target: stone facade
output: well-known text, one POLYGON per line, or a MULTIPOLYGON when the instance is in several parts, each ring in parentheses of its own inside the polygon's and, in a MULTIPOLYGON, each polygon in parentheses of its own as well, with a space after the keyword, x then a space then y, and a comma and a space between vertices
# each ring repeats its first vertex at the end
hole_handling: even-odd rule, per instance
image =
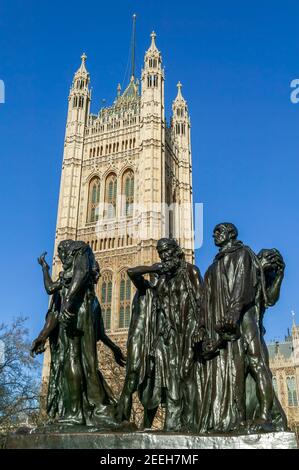
POLYGON ((273 384, 281 404, 287 416, 290 428, 298 431, 299 427, 299 343, 299 326, 297 326, 293 323, 291 334, 289 334, 285 337, 285 341, 278 341, 269 343, 268 346, 271 370, 273 375, 273 384))
MULTIPOLYGON (((156 45, 156 35, 152 32, 150 48, 146 50, 140 83, 133 75, 126 89, 122 93, 119 85, 113 106, 103 108, 96 114, 90 113, 91 98, 90 77, 86 67, 86 55, 81 55, 82 63, 74 76, 69 96, 58 212, 52 275, 56 278, 61 268, 57 255, 57 246, 61 240, 70 238, 82 240, 90 244, 101 267, 101 277, 97 287, 107 333, 125 349, 132 297, 134 292, 126 273, 127 267, 157 262, 156 241, 163 236, 174 236, 185 251, 187 260, 192 262, 194 258, 192 207, 192 178, 189 111, 181 91, 182 86, 179 81, 177 95, 172 105, 172 116, 169 126, 165 117, 164 94, 164 72, 161 54, 156 45)), ((45 354, 43 381, 45 390, 49 368, 49 350, 45 354)), ((100 365, 105 368, 106 360, 100 365)))

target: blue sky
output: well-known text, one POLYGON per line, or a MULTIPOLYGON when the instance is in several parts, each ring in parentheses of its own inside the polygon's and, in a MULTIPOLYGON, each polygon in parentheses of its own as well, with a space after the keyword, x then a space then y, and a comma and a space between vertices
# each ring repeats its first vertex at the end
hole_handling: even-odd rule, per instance
POLYGON ((52 256, 59 188, 68 93, 73 74, 79 65, 81 53, 85 50, 93 89, 92 112, 97 111, 103 98, 110 104, 114 99, 118 82, 126 84, 124 80, 130 47, 132 13, 137 13, 136 71, 139 75, 151 31, 156 30, 158 46, 162 52, 166 75, 165 90, 167 118, 176 92, 176 82, 182 80, 184 97, 188 100, 192 123, 193 174, 194 202, 204 202, 204 245, 196 254, 196 261, 203 273, 216 255, 211 236, 214 225, 222 220, 234 222, 239 228, 240 238, 255 250, 265 247, 276 247, 283 253, 287 266, 280 303, 266 313, 267 339, 282 338, 291 322, 290 310, 295 309, 299 324, 298 185, 299 163, 298 152, 299 106, 290 102, 290 81, 299 77, 299 1, 274 2, 269 0, 222 1, 147 1, 81 2, 2 0, 0 7, 0 77, 6 84, 6 103, 0 104, 1 168, 1 213, 3 224, 0 232, 1 258, 1 320, 8 321, 17 314, 29 315, 30 334, 35 335, 42 325, 47 305, 47 296, 44 292, 40 270, 35 258, 45 249, 52 256))

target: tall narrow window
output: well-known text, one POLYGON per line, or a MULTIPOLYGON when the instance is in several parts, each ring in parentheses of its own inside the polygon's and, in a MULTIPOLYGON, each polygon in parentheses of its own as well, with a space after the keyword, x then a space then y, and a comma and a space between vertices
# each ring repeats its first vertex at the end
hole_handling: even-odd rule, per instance
POLYGON ((111 328, 111 316, 112 294, 112 273, 108 272, 106 272, 102 274, 101 281, 101 307, 104 324, 106 330, 110 330, 111 328))
POLYGON ((131 282, 126 273, 127 272, 122 272, 120 276, 120 281, 119 304, 119 328, 128 328, 130 322, 131 300, 131 282))
POLYGON ((134 174, 132 170, 129 170, 124 173, 123 177, 122 192, 124 196, 125 203, 124 210, 123 212, 125 216, 132 216, 133 214, 134 192, 134 174))
POLYGON ((294 376, 290 377, 287 377, 287 381, 288 399, 288 405, 291 406, 298 406, 298 401, 296 385, 296 380, 294 376))
POLYGON ((106 178, 105 200, 106 207, 105 208, 105 217, 110 218, 114 218, 116 215, 116 211, 117 189, 117 178, 115 174, 111 174, 106 178))
POLYGON ((88 221, 90 222, 94 222, 98 220, 99 218, 98 208, 100 199, 100 180, 97 176, 91 180, 89 188, 89 200, 88 221))

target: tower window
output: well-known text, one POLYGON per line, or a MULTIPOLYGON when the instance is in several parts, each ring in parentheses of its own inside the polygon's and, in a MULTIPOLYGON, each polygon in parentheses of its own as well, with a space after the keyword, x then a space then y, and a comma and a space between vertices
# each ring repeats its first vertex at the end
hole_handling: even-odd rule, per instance
POLYGON ((100 199, 100 180, 97 176, 91 180, 89 188, 89 200, 88 217, 88 221, 90 222, 94 222, 98 220, 99 219, 98 208, 99 203, 100 199))
POLYGON ((158 76, 156 75, 148 75, 147 78, 147 85, 149 88, 152 87, 158 87, 158 76))
POLYGON ((297 393, 296 380, 295 376, 291 376, 293 377, 287 377, 287 381, 288 401, 288 405, 291 406, 298 406, 298 400, 297 393))
POLYGON ((120 281, 119 304, 119 328, 128 328, 130 322, 131 300, 131 282, 126 273, 127 272, 122 272, 120 276, 120 281))
POLYGON ((117 178, 115 174, 111 174, 107 177, 106 181, 105 202, 106 206, 105 211, 105 217, 110 218, 114 218, 116 215, 116 210, 117 188, 117 178))
POLYGON ((84 98, 80 96, 79 98, 79 102, 78 106, 81 108, 83 108, 84 104, 84 98))
POLYGON ((133 215, 134 193, 134 172, 131 170, 129 170, 124 173, 123 180, 123 191, 125 199, 124 215, 129 217, 133 215))
POLYGON ((106 272, 102 274, 101 281, 101 307, 104 324, 104 326, 106 330, 110 330, 111 328, 111 319, 112 297, 112 273, 108 272, 106 272))

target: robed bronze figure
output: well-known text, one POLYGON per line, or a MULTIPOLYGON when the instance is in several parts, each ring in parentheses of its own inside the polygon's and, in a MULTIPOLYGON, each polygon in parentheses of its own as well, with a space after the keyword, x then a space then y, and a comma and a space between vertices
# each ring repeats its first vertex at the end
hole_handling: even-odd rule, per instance
POLYGON ((96 344, 99 339, 112 350, 116 360, 122 367, 125 363, 121 351, 107 336, 104 329, 100 306, 96 296, 94 287, 99 277, 99 267, 88 244, 81 241, 66 240, 59 243, 58 253, 63 269, 56 281, 52 281, 44 254, 38 259, 39 263, 42 267, 45 287, 46 291, 51 297, 50 307, 47 313, 45 326, 32 346, 32 354, 43 352, 46 340, 49 338, 51 354, 51 361, 47 405, 48 416, 56 422, 67 425, 95 425, 101 428, 113 428, 117 424, 115 420, 116 402, 112 392, 98 368, 97 349, 96 344))
POLYGON ((183 251, 174 239, 162 238, 157 242, 157 249, 161 262, 150 266, 141 266, 129 269, 128 274, 137 290, 133 303, 133 310, 128 339, 127 367, 125 383, 119 404, 119 418, 128 420, 130 416, 132 397, 132 393, 137 390, 144 409, 144 428, 150 428, 159 405, 165 406, 165 416, 164 431, 182 431, 188 428, 193 419, 193 410, 196 386, 193 373, 194 365, 194 351, 192 341, 195 332, 199 330, 199 311, 202 279, 198 268, 191 264, 186 262, 183 251), (151 275, 151 280, 146 279, 144 275, 151 275))
POLYGON ((206 337, 203 343, 203 362, 200 370, 201 382, 205 388, 200 391, 202 402, 198 403, 199 414, 196 418, 195 432, 255 432, 281 430, 287 428, 285 415, 275 396, 266 346, 264 340, 263 316, 266 308, 278 301, 284 266, 281 255, 275 249, 270 253, 261 252, 259 257, 254 254, 252 250, 237 239, 238 233, 237 229, 232 223, 221 223, 215 227, 213 235, 215 244, 220 250, 204 276, 202 310, 206 332, 206 337))

